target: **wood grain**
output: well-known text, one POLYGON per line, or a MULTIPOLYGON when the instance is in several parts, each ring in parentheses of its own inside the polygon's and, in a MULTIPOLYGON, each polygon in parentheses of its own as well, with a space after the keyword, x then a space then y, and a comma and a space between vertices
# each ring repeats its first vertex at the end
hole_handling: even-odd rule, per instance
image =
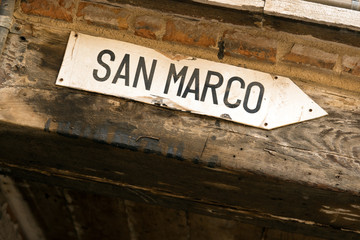
POLYGON ((355 30, 359 30, 360 25, 359 23, 360 17, 360 13, 354 10, 342 8, 316 3, 300 0, 266 0, 264 9, 264 13, 272 15, 285 17, 318 23, 330 25, 347 28, 355 30))
POLYGON ((41 183, 16 179, 15 183, 31 207, 35 215, 40 218, 42 227, 48 239, 97 239, 101 238, 112 239, 185 239, 195 240, 210 239, 226 239, 275 240, 296 240, 300 239, 311 240, 321 240, 323 239, 291 233, 243 223, 238 221, 202 215, 178 209, 172 209, 150 204, 146 204, 122 199, 111 195, 102 195, 91 193, 81 190, 77 191, 41 183))
POLYGON ((262 0, 251 0, 239 1, 241 2, 234 0, 194 0, 192 1, 197 2, 205 4, 219 6, 236 9, 240 10, 257 11, 263 11, 264 3, 264 1, 262 0))

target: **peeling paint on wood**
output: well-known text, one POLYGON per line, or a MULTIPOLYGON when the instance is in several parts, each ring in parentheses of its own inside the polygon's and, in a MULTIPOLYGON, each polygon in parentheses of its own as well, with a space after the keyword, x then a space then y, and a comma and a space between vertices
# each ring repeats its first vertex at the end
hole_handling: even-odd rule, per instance
POLYGON ((300 0, 266 0, 264 11, 267 14, 292 18, 307 21, 349 28, 350 29, 359 30, 360 26, 359 22, 360 20, 360 12, 354 10, 325 5, 325 4, 316 3, 300 0))

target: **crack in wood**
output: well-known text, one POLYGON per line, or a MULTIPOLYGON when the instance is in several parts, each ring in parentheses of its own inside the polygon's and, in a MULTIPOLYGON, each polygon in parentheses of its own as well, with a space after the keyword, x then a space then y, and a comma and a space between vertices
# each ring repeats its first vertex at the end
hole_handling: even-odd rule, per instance
POLYGON ((263 150, 266 152, 268 152, 270 155, 275 156, 274 152, 275 153, 277 153, 275 150, 271 149, 264 148, 263 150))
POLYGON ((204 152, 206 148, 207 144, 210 134, 209 132, 208 134, 204 144, 202 151, 199 158, 201 161, 204 152))

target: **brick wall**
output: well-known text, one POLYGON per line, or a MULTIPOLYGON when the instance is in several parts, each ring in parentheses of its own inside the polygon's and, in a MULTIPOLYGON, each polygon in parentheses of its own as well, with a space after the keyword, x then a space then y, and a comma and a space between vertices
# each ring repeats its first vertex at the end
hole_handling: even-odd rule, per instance
POLYGON ((350 90, 360 91, 360 57, 360 48, 344 44, 323 40, 306 35, 291 34, 275 30, 255 22, 253 26, 243 26, 226 23, 216 20, 188 17, 184 11, 184 16, 123 4, 104 1, 96 2, 73 0, 22 0, 18 7, 15 17, 30 19, 34 21, 79 31, 85 33, 118 39, 152 47, 160 50, 171 51, 188 55, 250 68, 298 79, 316 81, 327 85, 344 88, 350 90))

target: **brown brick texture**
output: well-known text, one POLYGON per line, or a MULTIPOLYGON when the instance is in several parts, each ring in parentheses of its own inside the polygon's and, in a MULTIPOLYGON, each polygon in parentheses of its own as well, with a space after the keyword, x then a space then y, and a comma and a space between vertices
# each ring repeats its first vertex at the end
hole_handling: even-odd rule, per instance
POLYGON ((360 57, 350 56, 346 55, 343 57, 342 66, 342 70, 347 73, 357 76, 360 76, 360 57))
POLYGON ((265 37, 253 36, 241 31, 236 31, 230 30, 232 31, 225 31, 223 38, 225 45, 225 54, 230 55, 251 58, 258 60, 262 60, 273 63, 276 63, 277 44, 276 40, 270 39, 265 37))
POLYGON ((195 21, 175 20, 168 20, 166 26, 166 31, 163 37, 163 41, 169 41, 176 42, 184 44, 205 47, 217 47, 217 38, 216 29, 212 29, 211 25, 195 21))
POLYGON ((287 62, 298 64, 326 69, 333 69, 336 63, 338 56, 338 54, 329 53, 316 48, 305 46, 299 44, 295 44, 292 48, 290 52, 286 54, 283 58, 284 61, 287 62))
POLYGON ((89 24, 93 24, 101 26, 104 26, 116 29, 128 29, 129 26, 127 20, 130 14, 129 11, 119 7, 114 7, 95 3, 81 2, 79 5, 77 13, 77 19, 80 21, 84 21, 89 24))
POLYGON ((23 12, 27 14, 47 17, 51 17, 50 18, 62 20, 70 22, 73 20, 72 13, 73 10, 75 6, 75 4, 73 0, 22 0, 20 5, 23 12))
POLYGON ((133 34, 140 37, 170 43, 175 43, 181 45, 204 48, 210 48, 221 59, 228 57, 238 58, 240 62, 251 60, 255 63, 259 62, 287 68, 294 66, 310 67, 314 70, 318 69, 333 70, 355 76, 360 78, 360 57, 348 51, 344 56, 341 50, 329 50, 324 41, 325 47, 321 49, 310 46, 312 42, 317 42, 319 47, 320 40, 304 41, 305 39, 284 44, 284 40, 270 34, 265 35, 264 31, 254 28, 250 31, 245 27, 226 24, 217 21, 189 18, 169 13, 160 13, 149 9, 145 9, 115 2, 110 4, 99 1, 69 0, 20 0, 20 13, 27 15, 32 15, 69 22, 75 24, 80 22, 82 27, 90 25, 122 31, 126 31, 126 34, 133 34), (336 64, 340 54, 342 58, 341 66, 336 64), (290 44, 295 44, 288 50, 290 44))
POLYGON ((160 37, 161 31, 165 26, 165 21, 162 19, 158 17, 150 16, 138 16, 135 21, 134 27, 135 29, 135 35, 151 39, 157 39, 159 35, 160 37))

